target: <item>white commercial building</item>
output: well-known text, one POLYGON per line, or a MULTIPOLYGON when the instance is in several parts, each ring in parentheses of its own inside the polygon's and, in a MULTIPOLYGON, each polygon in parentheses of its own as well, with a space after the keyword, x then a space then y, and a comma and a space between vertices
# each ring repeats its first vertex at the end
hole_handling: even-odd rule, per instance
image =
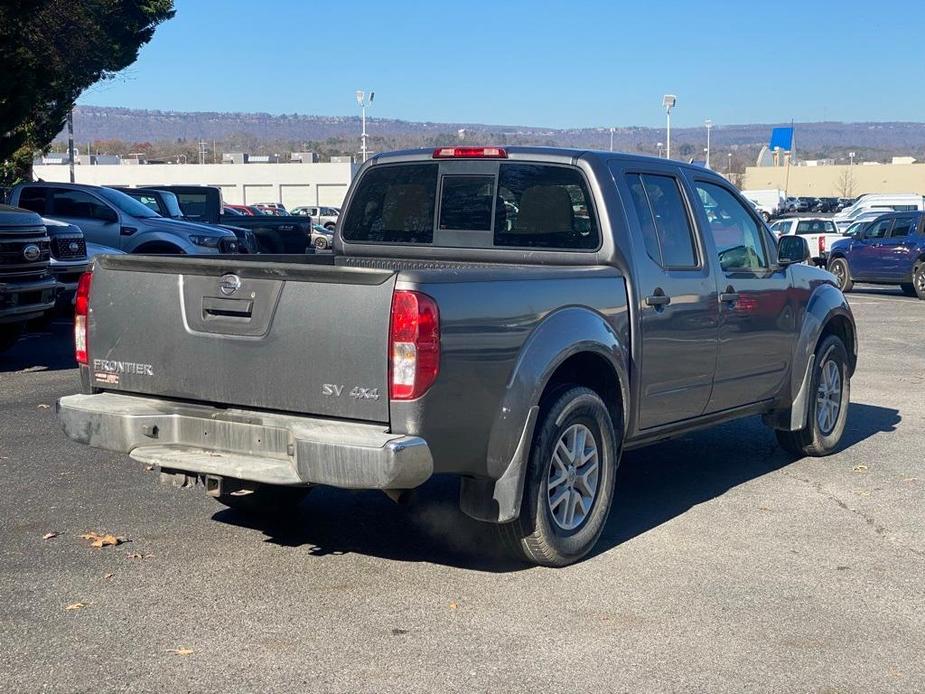
MULTIPOLYGON (((163 185, 209 185, 221 187, 224 202, 235 204, 253 204, 263 202, 281 202, 288 208, 303 205, 341 205, 357 166, 350 163, 299 163, 267 164, 255 163, 251 164, 205 164, 79 165, 75 167, 75 182, 96 185, 113 185, 141 187, 163 185)), ((69 179, 69 167, 65 164, 41 164, 34 166, 34 176, 45 181, 66 183, 69 179)))

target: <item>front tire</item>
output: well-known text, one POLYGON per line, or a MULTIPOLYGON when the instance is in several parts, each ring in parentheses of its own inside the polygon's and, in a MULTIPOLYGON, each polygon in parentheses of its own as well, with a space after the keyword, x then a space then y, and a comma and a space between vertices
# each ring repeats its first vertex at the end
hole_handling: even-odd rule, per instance
POLYGON ((847 262, 844 258, 835 258, 829 264, 828 269, 835 277, 838 283, 839 289, 844 293, 849 293, 853 288, 854 283, 850 276, 850 271, 847 262))
POLYGON ((598 394, 587 388, 574 386, 558 392, 543 410, 530 454, 520 515, 515 521, 498 526, 506 545, 516 558, 541 566, 562 567, 579 560, 593 548, 602 532, 612 506, 615 475, 622 443, 622 433, 616 432, 608 409, 598 394))
POLYGON ((919 261, 915 266, 913 270, 913 287, 916 295, 920 300, 925 300, 925 261, 919 261))
POLYGON ((776 431, 778 443, 789 453, 795 456, 821 457, 833 453, 837 448, 845 429, 850 399, 850 379, 847 350, 839 337, 830 335, 820 343, 816 350, 807 410, 807 422, 803 429, 796 431, 776 431))

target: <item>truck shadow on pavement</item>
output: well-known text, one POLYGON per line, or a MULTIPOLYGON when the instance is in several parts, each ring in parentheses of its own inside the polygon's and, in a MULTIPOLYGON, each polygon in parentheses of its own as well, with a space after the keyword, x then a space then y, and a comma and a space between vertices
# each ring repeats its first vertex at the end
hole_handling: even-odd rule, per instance
MULTIPOLYGON (((350 492, 325 488, 314 489, 300 508, 297 523, 291 518, 259 521, 229 509, 214 514, 213 520, 263 532, 270 543, 302 549, 317 557, 357 553, 397 561, 432 563, 488 572, 509 572, 530 568, 507 558, 493 527, 470 519, 458 509, 458 484, 454 478, 436 477, 420 488, 406 504, 396 505, 379 492, 350 492)), ((749 418, 625 454, 616 481, 617 489, 613 511, 598 544, 589 557, 602 554, 743 483, 788 466, 794 460, 778 447, 773 433, 756 418, 749 418)), ((877 434, 894 431, 901 419, 898 410, 862 404, 852 404, 843 446, 844 450, 877 434)), ((829 459, 831 465, 845 465, 837 456, 829 459)))
POLYGON ((51 325, 23 335, 15 345, 0 355, 0 373, 6 373, 30 371, 57 371, 77 368, 74 354, 73 331, 72 323, 66 319, 54 320, 51 325))

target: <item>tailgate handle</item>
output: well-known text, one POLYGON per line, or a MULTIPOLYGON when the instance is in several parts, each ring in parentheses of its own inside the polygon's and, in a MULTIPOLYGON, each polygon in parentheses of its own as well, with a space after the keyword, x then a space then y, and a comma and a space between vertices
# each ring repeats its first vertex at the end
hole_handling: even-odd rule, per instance
POLYGON ((202 302, 202 311, 204 320, 216 319, 229 319, 250 320, 252 316, 254 300, 231 299, 227 299, 215 297, 203 297, 202 302))

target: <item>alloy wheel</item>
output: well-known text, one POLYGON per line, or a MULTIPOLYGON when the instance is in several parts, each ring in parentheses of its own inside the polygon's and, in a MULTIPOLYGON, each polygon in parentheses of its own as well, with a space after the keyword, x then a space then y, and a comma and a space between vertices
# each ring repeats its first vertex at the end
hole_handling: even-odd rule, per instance
POLYGON ((598 444, 591 430, 583 424, 576 423, 567 428, 556 443, 549 468, 547 483, 547 502, 552 519, 559 528, 568 531, 578 528, 587 518, 592 508, 598 492, 600 475, 599 470, 600 461, 598 444))
POLYGON ((823 364, 817 389, 816 406, 816 415, 817 423, 822 434, 827 435, 831 433, 835 426, 840 412, 842 389, 841 375, 838 364, 834 361, 828 360, 823 364))

